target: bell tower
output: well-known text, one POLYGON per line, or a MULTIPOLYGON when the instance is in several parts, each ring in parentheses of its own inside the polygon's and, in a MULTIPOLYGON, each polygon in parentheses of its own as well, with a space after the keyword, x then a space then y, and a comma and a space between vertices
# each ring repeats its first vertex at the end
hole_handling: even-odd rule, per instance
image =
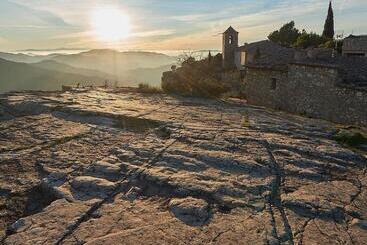
POLYGON ((235 60, 235 56, 236 50, 238 47, 238 34, 239 34, 235 29, 230 26, 223 34, 222 52, 223 68, 227 70, 236 68, 235 60))

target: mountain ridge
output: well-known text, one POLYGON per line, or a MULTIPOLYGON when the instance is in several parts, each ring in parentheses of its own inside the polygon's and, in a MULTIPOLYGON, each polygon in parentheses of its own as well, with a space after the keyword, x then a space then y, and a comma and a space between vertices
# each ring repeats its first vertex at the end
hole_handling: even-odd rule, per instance
POLYGON ((50 70, 34 66, 30 64, 14 62, 3 59, 0 58, 0 92, 4 92, 18 90, 60 90, 62 85, 75 85, 76 83, 80 83, 83 85, 93 85, 102 84, 105 78, 94 76, 87 76, 83 75, 64 72, 50 70))

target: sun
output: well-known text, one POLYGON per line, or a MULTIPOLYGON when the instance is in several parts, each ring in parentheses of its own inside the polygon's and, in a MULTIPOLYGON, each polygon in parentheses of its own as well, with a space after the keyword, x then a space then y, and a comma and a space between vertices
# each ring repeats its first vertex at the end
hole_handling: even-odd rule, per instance
POLYGON ((110 7, 99 7, 92 12, 91 17, 91 22, 93 30, 95 36, 104 41, 112 42, 121 40, 128 37, 130 33, 130 23, 128 15, 116 8, 110 7))

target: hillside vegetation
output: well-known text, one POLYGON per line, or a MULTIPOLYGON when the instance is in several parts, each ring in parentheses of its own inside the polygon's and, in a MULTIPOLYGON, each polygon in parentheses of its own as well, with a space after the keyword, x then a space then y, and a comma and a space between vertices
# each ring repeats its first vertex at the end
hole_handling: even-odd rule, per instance
POLYGON ((186 57, 179 68, 172 67, 172 71, 163 73, 162 82, 162 88, 165 92, 190 96, 207 97, 218 97, 230 90, 230 86, 222 81, 221 75, 222 73, 222 56, 219 54, 213 57, 210 55, 205 59, 197 60, 193 57, 186 57))
POLYGON ((62 85, 75 85, 78 81, 82 84, 88 85, 95 84, 102 84, 105 78, 93 76, 88 76, 64 72, 57 71, 53 71, 37 67, 36 66, 24 63, 18 63, 0 59, 0 92, 3 92, 15 90, 60 90, 62 85))

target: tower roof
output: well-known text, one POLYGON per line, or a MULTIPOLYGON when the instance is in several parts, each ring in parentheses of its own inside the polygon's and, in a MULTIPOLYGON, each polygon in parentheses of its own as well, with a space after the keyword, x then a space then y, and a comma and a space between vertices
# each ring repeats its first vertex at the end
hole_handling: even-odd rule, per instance
POLYGON ((231 25, 224 33, 238 33, 231 25))

